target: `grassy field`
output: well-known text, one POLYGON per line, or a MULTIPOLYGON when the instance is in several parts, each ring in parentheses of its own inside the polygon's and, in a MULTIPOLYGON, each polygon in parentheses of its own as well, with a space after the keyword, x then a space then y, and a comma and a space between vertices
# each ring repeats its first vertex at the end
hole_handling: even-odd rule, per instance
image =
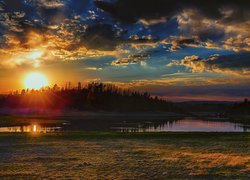
POLYGON ((80 132, 61 132, 49 134, 22 134, 0 133, 0 179, 105 179, 181 179, 185 178, 192 179, 250 179, 250 133, 143 133, 139 133, 130 134, 106 132, 92 132, 88 133, 80 132))

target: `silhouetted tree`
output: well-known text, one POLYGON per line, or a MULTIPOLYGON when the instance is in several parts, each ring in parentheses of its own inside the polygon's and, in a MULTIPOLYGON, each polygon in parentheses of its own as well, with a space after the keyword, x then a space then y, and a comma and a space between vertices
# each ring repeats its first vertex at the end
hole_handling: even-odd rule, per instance
POLYGON ((47 87, 40 90, 23 90, 19 95, 18 91, 17 91, 9 95, 5 96, 0 99, 0 107, 19 108, 35 108, 58 109, 67 109, 90 110, 122 111, 178 111, 179 109, 175 107, 173 103, 164 100, 157 97, 153 97, 147 92, 143 93, 126 89, 122 89, 115 86, 111 84, 106 84, 95 82, 89 83, 86 87, 82 87, 82 84, 79 82, 75 88, 71 87, 71 83, 69 82, 65 84, 65 88, 60 89, 56 83, 53 88, 47 87))

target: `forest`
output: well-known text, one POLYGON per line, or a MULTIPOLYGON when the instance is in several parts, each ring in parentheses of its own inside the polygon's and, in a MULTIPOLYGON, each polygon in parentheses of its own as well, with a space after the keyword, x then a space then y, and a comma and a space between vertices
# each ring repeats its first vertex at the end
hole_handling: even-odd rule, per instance
POLYGON ((63 109, 88 110, 119 111, 180 111, 180 108, 175 107, 174 103, 162 99, 155 96, 151 96, 148 92, 142 93, 127 89, 123 89, 111 84, 106 84, 94 82, 88 84, 84 87, 79 81, 78 86, 72 87, 71 83, 67 83, 66 86, 61 88, 56 84, 52 88, 48 87, 38 90, 34 90, 24 89, 20 91, 15 91, 7 95, 2 95, 0 98, 0 108, 21 108, 44 109, 63 109))
POLYGON ((179 103, 168 101, 159 97, 150 95, 148 92, 141 92, 128 89, 124 89, 111 84, 106 84, 97 82, 93 82, 83 86, 80 82, 74 87, 69 81, 64 87, 60 87, 56 84, 52 87, 43 88, 39 90, 30 89, 24 89, 20 91, 14 91, 7 95, 0 95, 0 108, 9 108, 13 109, 24 108, 44 110, 69 110, 92 111, 101 111, 124 112, 141 112, 145 111, 149 112, 154 111, 173 112, 189 114, 193 112, 215 112, 220 116, 226 116, 229 114, 250 114, 250 103, 247 98, 241 102, 222 103, 218 102, 187 102, 179 103))

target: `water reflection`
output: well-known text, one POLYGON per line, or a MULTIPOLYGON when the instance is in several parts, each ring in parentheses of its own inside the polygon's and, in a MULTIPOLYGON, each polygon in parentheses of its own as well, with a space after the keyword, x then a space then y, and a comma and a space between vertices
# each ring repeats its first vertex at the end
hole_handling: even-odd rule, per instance
POLYGON ((39 125, 33 124, 34 125, 22 126, 4 127, 0 127, 0 132, 21 132, 38 133, 42 133, 53 132, 61 130, 62 127, 47 127, 39 125))
POLYGON ((196 120, 184 119, 185 120, 170 121, 159 123, 140 123, 136 125, 128 123, 121 123, 120 126, 113 126, 112 129, 116 131, 123 132, 165 132, 169 131, 176 132, 246 132, 250 131, 250 128, 241 124, 234 123, 221 121, 196 120))
POLYGON ((193 132, 197 131, 204 132, 250 132, 250 127, 242 124, 235 123, 223 121, 213 120, 209 120, 186 119, 176 120, 178 119, 172 120, 157 120, 150 122, 151 121, 135 120, 123 121, 115 119, 117 120, 102 120, 80 121, 76 121, 73 123, 63 123, 60 125, 52 125, 48 126, 39 124, 38 123, 26 126, 1 127, 0 128, 0 132, 18 132, 41 133, 45 133, 59 131, 107 131, 130 132, 165 132, 169 131, 176 132, 193 132))

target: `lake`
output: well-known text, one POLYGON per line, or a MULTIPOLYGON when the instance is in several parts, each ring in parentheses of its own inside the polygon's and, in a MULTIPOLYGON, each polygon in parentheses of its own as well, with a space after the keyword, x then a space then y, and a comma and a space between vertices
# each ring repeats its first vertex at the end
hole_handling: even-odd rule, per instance
POLYGON ((25 132, 42 133, 46 133, 58 131, 105 131, 128 132, 165 132, 169 131, 176 132, 250 132, 250 126, 245 125, 238 123, 234 123, 223 120, 206 120, 187 118, 176 120, 165 120, 147 121, 139 120, 135 121, 131 120, 126 121, 122 120, 91 120, 77 121, 69 123, 56 124, 56 125, 51 124, 49 125, 36 123, 32 123, 28 125, 22 126, 0 127, 0 132, 25 132))

